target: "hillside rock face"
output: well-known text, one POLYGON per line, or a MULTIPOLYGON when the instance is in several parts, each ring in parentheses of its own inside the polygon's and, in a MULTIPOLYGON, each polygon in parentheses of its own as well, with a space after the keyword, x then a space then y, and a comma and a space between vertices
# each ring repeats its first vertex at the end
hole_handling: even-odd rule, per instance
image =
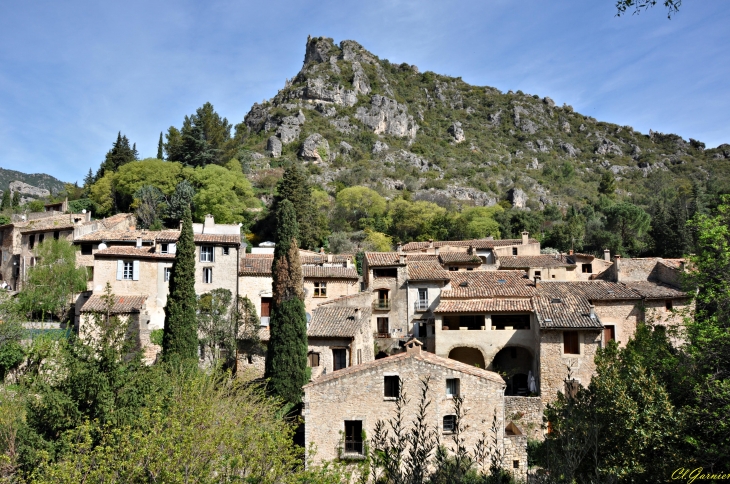
POLYGON ((10 189, 13 193, 17 191, 21 193, 21 196, 29 197, 34 198, 38 198, 50 196, 50 191, 45 189, 36 187, 28 184, 17 180, 10 183, 9 186, 10 189))
POLYGON ((312 37, 307 40, 302 68, 272 99, 252 106, 242 123, 236 126, 236 138, 244 149, 276 158, 278 167, 296 161, 305 163, 322 188, 333 194, 337 187, 360 185, 371 187, 390 199, 408 191, 414 199, 461 205, 492 205, 506 199, 520 209, 540 209, 549 203, 564 207, 597 198, 601 173, 611 171, 624 186, 621 193, 646 194, 654 190, 649 182, 657 176, 685 179, 689 170, 700 179, 718 178, 725 184, 730 160, 730 144, 707 150, 699 140, 686 141, 679 136, 654 132, 644 135, 629 127, 602 122, 574 111, 570 105, 558 106, 551 98, 510 91, 505 94, 492 87, 467 85, 462 79, 421 71, 407 63, 396 65, 376 56, 351 39, 336 43, 330 38, 312 37))

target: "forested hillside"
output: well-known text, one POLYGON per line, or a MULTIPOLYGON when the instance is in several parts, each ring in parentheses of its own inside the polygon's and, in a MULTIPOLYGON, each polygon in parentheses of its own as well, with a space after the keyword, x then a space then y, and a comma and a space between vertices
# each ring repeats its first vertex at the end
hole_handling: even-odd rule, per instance
POLYGON ((709 149, 700 141, 654 132, 642 134, 629 127, 602 122, 575 112, 569 105, 557 106, 549 97, 469 85, 461 80, 382 60, 353 41, 334 42, 326 38, 309 38, 303 67, 271 100, 253 106, 242 122, 234 126, 208 103, 161 136, 158 157, 175 164, 132 168, 105 161, 100 171, 87 179, 87 195, 106 213, 146 205, 156 207, 163 222, 177 183, 185 179, 195 192, 196 218, 210 210, 226 220, 242 222, 254 242, 272 237, 272 225, 268 209, 286 167, 302 166, 311 185, 307 219, 314 237, 303 245, 313 248, 328 244, 332 250, 347 250, 377 239, 382 247, 397 241, 493 236, 510 238, 527 229, 551 248, 600 252, 604 247, 628 255, 679 256, 692 250, 694 238, 684 227, 686 220, 715 206, 719 194, 730 192, 730 144, 709 149), (136 192, 147 182, 159 191, 136 192), (237 195, 226 199, 223 186, 237 195))

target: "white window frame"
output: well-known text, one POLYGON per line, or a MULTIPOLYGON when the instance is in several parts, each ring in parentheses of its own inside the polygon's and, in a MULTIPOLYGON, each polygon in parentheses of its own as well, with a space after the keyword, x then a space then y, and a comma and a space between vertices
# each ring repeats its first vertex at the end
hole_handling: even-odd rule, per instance
POLYGON ((169 244, 167 243, 161 243, 161 251, 159 251, 163 254, 168 254, 169 252, 169 244))
POLYGON ((171 271, 172 267, 164 267, 163 270, 163 278, 164 282, 169 282, 171 277, 171 271))
POLYGON ((212 284, 213 282, 213 268, 211 267, 207 267, 203 268, 203 283, 208 284, 212 284))
POLYGON ((446 396, 450 398, 457 397, 460 395, 460 378, 446 378, 446 396), (453 388, 450 388, 449 382, 453 382, 452 385, 453 388))
POLYGON ((128 281, 134 280, 134 266, 133 261, 123 261, 123 269, 122 280, 130 280, 128 281))
POLYGON ((209 245, 205 245, 200 247, 200 262, 214 262, 214 256, 215 250, 214 246, 209 245))
POLYGON ((315 283, 314 281, 313 297, 317 297, 326 298, 327 296, 327 282, 325 281, 316 281, 315 283))

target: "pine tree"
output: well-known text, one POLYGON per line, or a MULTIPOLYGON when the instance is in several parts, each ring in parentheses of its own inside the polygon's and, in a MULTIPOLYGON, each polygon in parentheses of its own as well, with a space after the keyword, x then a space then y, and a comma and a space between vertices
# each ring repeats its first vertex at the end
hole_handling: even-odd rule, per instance
POLYGON ((90 167, 88 174, 85 176, 83 184, 84 189, 89 190, 89 189, 94 182, 94 177, 92 169, 90 167))
POLYGON ((173 363, 188 362, 196 362, 198 358, 198 342, 196 312, 197 300, 195 290, 195 249, 191 213, 189 207, 185 211, 180 236, 177 242, 176 253, 172 268, 169 284, 169 294, 165 308, 165 322, 163 338, 163 357, 165 361, 173 363))
POLYGON ((612 198, 615 196, 616 184, 614 177, 610 171, 605 171, 602 176, 599 185, 599 193, 604 194, 612 198))
POLYGON ((20 192, 16 190, 13 194, 12 199, 12 207, 15 208, 20 206, 21 201, 20 192))
POLYGON ((157 154, 157 158, 161 160, 162 160, 164 155, 163 146, 164 145, 163 140, 163 134, 161 131, 158 143, 157 154))
POLYGON ((11 191, 9 187, 8 188, 8 189, 3 192, 2 200, 0 203, 0 209, 3 210, 7 209, 11 207, 11 191))
POLYGON ((104 176, 105 173, 118 171, 116 170, 123 165, 138 159, 138 154, 136 150, 136 143, 131 147, 127 137, 118 132, 118 136, 111 149, 106 155, 105 159, 102 163, 96 175, 97 180, 104 176))
POLYGON ((265 375, 269 380, 269 389, 273 394, 294 405, 300 403, 303 385, 307 383, 307 332, 306 315, 303 300, 303 278, 296 237, 298 230, 294 205, 288 200, 283 200, 280 204, 277 216, 276 244, 272 269, 273 280, 272 289, 273 295, 270 324, 270 336, 266 358, 265 375))

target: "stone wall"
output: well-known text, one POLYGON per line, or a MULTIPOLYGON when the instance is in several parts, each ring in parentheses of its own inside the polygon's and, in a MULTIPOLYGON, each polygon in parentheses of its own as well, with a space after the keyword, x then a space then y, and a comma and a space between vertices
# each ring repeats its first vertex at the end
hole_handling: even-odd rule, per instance
POLYGON ((565 381, 570 373, 571 378, 577 381, 584 386, 588 385, 595 371, 595 364, 594 359, 601 342, 601 331, 597 330, 578 331, 580 346, 580 355, 564 354, 564 348, 563 331, 557 330, 553 331, 542 331, 540 343, 540 377, 538 384, 543 406, 555 400, 559 391, 565 393, 565 381))
POLYGON ((507 246, 494 247, 493 251, 497 256, 497 258, 504 258, 515 255, 523 256, 524 255, 540 255, 540 243, 538 242, 536 243, 530 243, 507 246), (517 254, 514 255, 513 248, 517 248, 517 254))
POLYGON ((512 421, 524 432, 526 436, 532 439, 542 439, 543 435, 542 424, 543 426, 543 406, 541 397, 505 396, 505 421, 508 422, 512 421))
POLYGON ((220 246, 214 246, 214 258, 213 262, 202 262, 200 259, 200 250, 203 245, 214 245, 212 244, 196 244, 195 281, 195 288, 196 294, 200 295, 220 288, 228 289, 234 297, 237 293, 238 277, 238 260, 239 254, 238 248, 234 247, 228 247, 228 255, 223 255, 224 247, 220 246), (209 267, 213 269, 212 283, 204 283, 203 274, 203 269, 209 267))
POLYGON ((272 278, 267 275, 262 275, 260 276, 239 276, 239 287, 240 295, 247 297, 251 300, 255 307, 259 318, 261 315, 261 297, 272 297, 272 278))
POLYGON ((641 300, 626 300, 624 301, 594 301, 595 311, 601 322, 604 326, 612 324, 615 328, 615 338, 622 348, 635 333, 637 323, 642 319, 641 300))
POLYGON ((682 272, 679 270, 668 266, 664 264, 657 264, 655 273, 658 281, 664 282, 664 283, 672 285, 678 288, 682 289, 683 284, 682 277, 682 272))
POLYGON ((503 438, 504 454, 502 461, 504 469, 510 472, 518 480, 523 481, 527 480, 528 467, 527 456, 527 443, 528 437, 525 435, 510 435, 503 438))
POLYGON ((313 278, 305 278, 303 282, 303 286, 305 293, 305 300, 304 300, 306 312, 310 313, 319 305, 340 297, 355 294, 359 292, 359 283, 357 280, 349 279, 313 278), (326 282, 326 297, 314 297, 314 282, 326 282))

